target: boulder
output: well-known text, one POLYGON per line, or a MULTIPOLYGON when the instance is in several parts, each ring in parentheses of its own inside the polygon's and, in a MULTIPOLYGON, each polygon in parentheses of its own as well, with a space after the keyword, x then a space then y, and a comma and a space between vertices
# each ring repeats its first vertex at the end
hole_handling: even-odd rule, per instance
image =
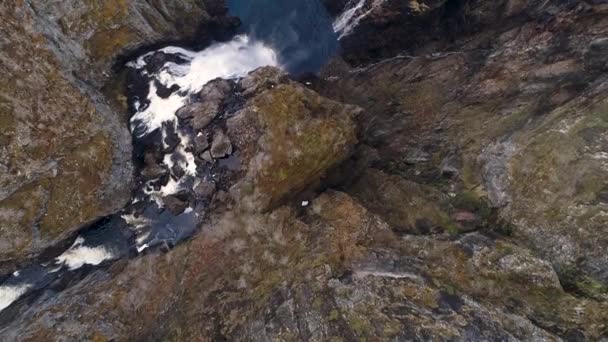
POLYGON ((240 83, 250 97, 245 106, 227 121, 228 133, 233 144, 240 152, 244 176, 232 189, 234 195, 246 207, 257 210, 265 210, 290 195, 302 190, 320 179, 326 171, 349 157, 357 140, 354 118, 360 111, 357 107, 342 104, 322 97, 310 90, 294 82, 276 83, 285 78, 277 69, 263 68, 252 73, 240 83))
POLYGON ((232 154, 232 149, 233 151, 232 145, 227 135, 220 129, 219 129, 214 132, 212 143, 210 150, 211 156, 216 159, 223 158, 232 154))

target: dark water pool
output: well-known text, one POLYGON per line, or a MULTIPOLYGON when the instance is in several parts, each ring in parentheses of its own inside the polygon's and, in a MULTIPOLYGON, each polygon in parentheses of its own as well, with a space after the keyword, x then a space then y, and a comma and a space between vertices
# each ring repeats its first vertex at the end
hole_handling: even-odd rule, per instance
POLYGON ((316 72, 338 51, 338 37, 332 26, 332 19, 320 0, 228 0, 231 15, 238 16, 242 21, 241 31, 272 46, 278 53, 280 62, 289 73, 298 74, 309 72, 316 72))

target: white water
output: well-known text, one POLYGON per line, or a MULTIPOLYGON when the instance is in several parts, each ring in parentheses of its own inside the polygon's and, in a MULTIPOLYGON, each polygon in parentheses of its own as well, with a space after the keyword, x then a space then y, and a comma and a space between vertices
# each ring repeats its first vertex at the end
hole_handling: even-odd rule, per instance
MULTIPOLYGON (((195 157, 192 153, 187 151, 191 144, 190 138, 180 133, 177 123, 176 111, 187 104, 189 97, 202 89, 209 81, 219 78, 229 79, 243 77, 253 70, 263 66, 279 66, 277 55, 273 49, 258 41, 252 41, 247 35, 238 35, 231 42, 217 43, 199 52, 190 51, 179 47, 168 47, 158 50, 165 53, 178 55, 188 62, 184 64, 178 64, 168 61, 157 74, 150 76, 167 88, 177 85, 180 90, 163 99, 157 95, 154 81, 150 81, 150 90, 148 95, 149 105, 135 114, 131 120, 133 130, 138 127, 136 134, 142 137, 162 127, 164 123, 170 123, 178 133, 181 141, 179 146, 170 154, 165 155, 164 163, 170 169, 176 162, 185 171, 188 176, 195 177, 196 173, 195 157)), ((183 189, 182 182, 171 178, 167 184, 156 192, 150 185, 146 192, 162 207, 162 197, 178 193, 183 189)), ((155 52, 151 52, 138 58, 127 66, 140 70, 145 75, 146 58, 155 52)))
POLYGON ((78 237, 72 246, 60 256, 56 258, 56 262, 66 266, 71 270, 75 270, 85 265, 98 265, 105 261, 114 259, 114 255, 103 246, 93 247, 84 246, 84 238, 78 237))
POLYGON ((22 284, 15 286, 0 286, 0 312, 7 307, 12 303, 18 299, 24 294, 26 293, 30 286, 29 284, 22 284))
POLYGON ((371 4, 369 5, 369 9, 365 10, 365 6, 368 0, 351 0, 346 6, 342 14, 336 18, 333 24, 334 33, 335 32, 339 34, 338 40, 340 40, 352 33, 353 31, 358 25, 360 21, 374 11, 374 10, 386 0, 371 0, 371 4))
MULTIPOLYGON (((192 143, 190 137, 180 131, 176 114, 177 110, 188 103, 189 97, 202 89, 209 81, 219 78, 227 79, 244 77, 251 71, 263 66, 279 66, 277 55, 274 50, 260 42, 251 41, 249 37, 241 35, 226 43, 217 43, 200 52, 196 52, 177 47, 168 47, 158 50, 170 54, 177 54, 188 62, 180 65, 169 61, 157 74, 148 75, 144 68, 147 64, 145 58, 155 52, 147 54, 128 64, 129 67, 134 68, 157 81, 167 88, 177 85, 181 89, 166 98, 159 97, 154 82, 150 82, 150 90, 147 96, 148 103, 145 107, 142 100, 135 106, 138 111, 131 119, 132 129, 138 126, 137 139, 163 127, 166 122, 174 127, 181 141, 173 152, 165 155, 163 162, 170 168, 178 163, 189 177, 197 177, 195 157, 188 149, 192 143)), ((78 237, 72 246, 54 260, 50 273, 58 272, 63 266, 73 271, 86 265, 95 265, 121 257, 114 254, 112 249, 102 246, 87 246, 84 237, 78 237)), ((36 286, 32 283, 25 281, 20 283, 0 286, 0 312, 36 286)), ((137 233, 136 242, 137 251, 141 252, 150 246, 147 242, 151 233, 144 228, 151 223, 144 217, 137 218, 132 213, 121 216, 137 233)), ((180 180, 170 178, 169 183, 158 191, 150 190, 146 193, 162 207, 162 197, 178 193, 185 185, 181 183, 185 177, 180 180)), ((12 277, 20 277, 19 272, 15 272, 12 277)), ((162 131, 162 137, 166 136, 168 132, 162 131)), ((187 213, 192 212, 193 208, 188 208, 187 213)))
MULTIPOLYGON (((139 121, 144 123, 146 128, 142 135, 148 134, 161 127, 164 122, 175 120, 175 112, 184 105, 190 95, 201 90, 203 86, 213 79, 221 78, 228 79, 242 77, 254 69, 264 66, 278 66, 277 56, 274 50, 260 42, 252 41, 246 34, 235 37, 232 41, 225 43, 217 43, 198 53, 177 47, 168 47, 158 50, 165 53, 178 55, 190 63, 178 65, 172 62, 167 62, 158 74, 152 76, 162 84, 169 88, 176 84, 181 90, 164 99, 156 95, 156 88, 151 81, 148 97, 150 105, 132 117, 131 122, 139 121)), ((128 66, 138 69, 143 69, 146 65, 145 58, 155 52, 151 52, 138 58, 135 62, 129 63, 128 66)))

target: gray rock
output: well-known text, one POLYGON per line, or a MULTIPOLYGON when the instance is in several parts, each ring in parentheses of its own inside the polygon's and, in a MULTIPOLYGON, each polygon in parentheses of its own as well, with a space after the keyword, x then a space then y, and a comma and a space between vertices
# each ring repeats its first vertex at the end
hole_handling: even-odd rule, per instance
POLYGON ((201 154, 201 158, 205 161, 209 163, 213 163, 214 161, 213 157, 211 155, 210 151, 208 150, 201 154))
POLYGON ((224 158, 232 153, 233 148, 230 140, 226 134, 221 130, 217 129, 214 133, 213 140, 211 146, 210 152, 212 157, 216 159, 224 158))
POLYGON ((198 133, 194 140, 195 148, 196 154, 200 154, 209 148, 209 144, 208 137, 203 133, 198 133))
POLYGON ((196 130, 201 130, 208 126, 219 113, 219 105, 209 102, 196 102, 183 107, 178 110, 176 114, 178 117, 183 119, 190 118, 190 123, 192 127, 196 130))
POLYGON ((144 180, 151 180, 160 178, 168 174, 170 172, 169 171, 166 166, 158 165, 152 165, 144 167, 140 173, 143 176, 144 180))
POLYGON ((196 186, 194 190, 197 196, 201 198, 208 199, 214 194, 216 190, 216 186, 215 182, 206 180, 202 181, 196 186))
POLYGON ((163 198, 163 202, 166 209, 170 211, 174 215, 179 215, 183 213, 189 204, 187 197, 180 195, 171 195, 163 198))
POLYGON ((584 57, 587 68, 594 69, 601 71, 604 70, 608 70, 608 60, 606 57, 608 54, 608 37, 604 37, 593 40, 589 45, 588 48, 585 52, 584 57))

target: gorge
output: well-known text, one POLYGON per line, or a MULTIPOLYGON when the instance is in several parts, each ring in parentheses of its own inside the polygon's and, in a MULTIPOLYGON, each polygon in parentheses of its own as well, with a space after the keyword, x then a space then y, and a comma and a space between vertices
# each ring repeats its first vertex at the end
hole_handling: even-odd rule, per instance
POLYGON ((270 1, 213 0, 84 2, 50 0, 0 4, 0 73, 9 81, 0 88, 0 340, 261 340, 409 340, 602 341, 608 338, 608 63, 608 4, 603 1, 352 0, 270 1))

